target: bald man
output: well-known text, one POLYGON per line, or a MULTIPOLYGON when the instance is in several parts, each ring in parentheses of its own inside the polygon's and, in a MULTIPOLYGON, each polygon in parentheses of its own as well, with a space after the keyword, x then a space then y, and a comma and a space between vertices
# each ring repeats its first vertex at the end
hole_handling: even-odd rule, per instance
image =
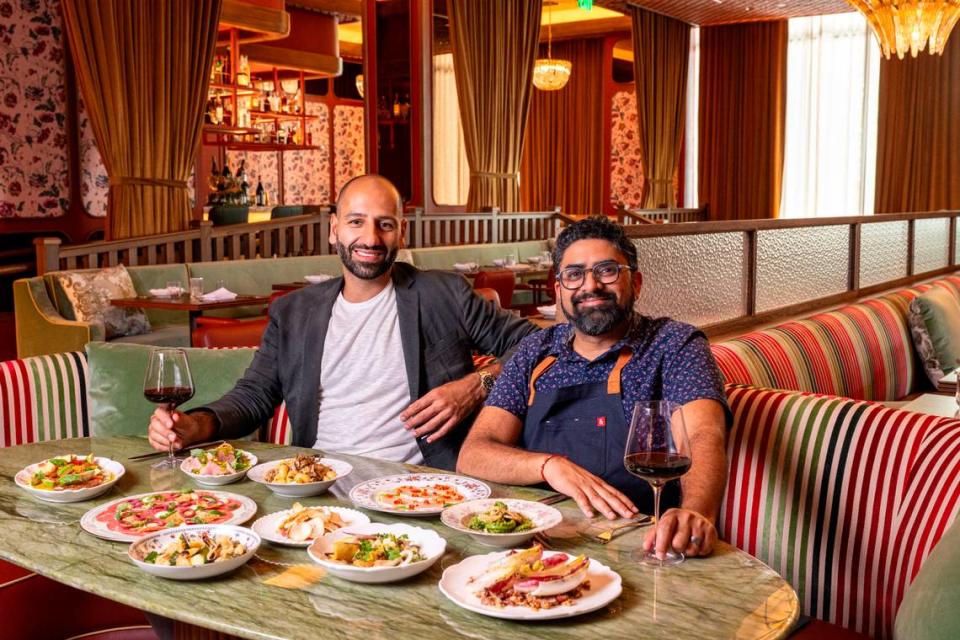
POLYGON ((147 431, 152 445, 159 450, 220 438, 235 438, 250 434, 270 419, 276 407, 285 399, 293 430, 293 445, 452 469, 472 417, 487 395, 499 370, 498 364, 479 372, 473 369, 471 350, 503 355, 537 329, 477 296, 463 276, 436 271, 422 271, 395 260, 404 238, 403 202, 396 188, 382 176, 368 175, 353 179, 341 191, 329 235, 343 264, 343 277, 307 287, 279 298, 269 307, 270 320, 255 358, 237 385, 220 400, 186 414, 156 409, 147 431))

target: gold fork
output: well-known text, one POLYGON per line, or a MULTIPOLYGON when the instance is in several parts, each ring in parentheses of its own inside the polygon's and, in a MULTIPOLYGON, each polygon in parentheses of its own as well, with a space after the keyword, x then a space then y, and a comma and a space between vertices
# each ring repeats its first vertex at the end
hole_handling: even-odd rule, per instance
POLYGON ((623 523, 601 532, 595 535, 594 538, 601 544, 606 544, 612 541, 615 532, 620 530, 642 526, 651 522, 653 517, 646 515, 637 518, 629 522, 623 523))

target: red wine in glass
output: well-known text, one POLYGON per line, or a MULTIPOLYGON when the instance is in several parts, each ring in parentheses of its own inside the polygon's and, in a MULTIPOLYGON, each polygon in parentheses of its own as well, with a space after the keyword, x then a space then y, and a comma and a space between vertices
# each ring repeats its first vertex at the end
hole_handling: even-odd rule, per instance
MULTIPOLYGON (((688 471, 692 463, 689 441, 685 428, 682 407, 675 402, 661 401, 643 401, 635 403, 624 453, 624 465, 628 472, 648 482, 654 491, 654 527, 659 523, 661 490, 666 483, 680 477, 688 471)), ((660 567, 675 565, 684 561, 684 555, 679 551, 669 551, 664 558, 658 558, 655 553, 638 550, 634 555, 645 564, 660 567)))
MULTIPOLYGON (((186 353, 183 349, 158 348, 152 351, 144 382, 144 395, 146 399, 159 405, 172 412, 179 406, 190 400, 194 394, 194 386, 186 353)), ((154 468, 175 468, 177 464, 172 443, 168 449, 168 457, 154 465, 154 468)))

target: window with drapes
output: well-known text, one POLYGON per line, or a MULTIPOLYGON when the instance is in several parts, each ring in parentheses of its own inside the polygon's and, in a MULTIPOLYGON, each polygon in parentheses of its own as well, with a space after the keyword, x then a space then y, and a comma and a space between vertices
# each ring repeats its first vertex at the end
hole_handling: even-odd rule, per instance
POLYGON ((880 51, 866 21, 860 13, 850 13, 790 19, 787 64, 787 93, 784 171, 780 216, 792 218, 867 214, 873 212, 876 154, 880 51))
POLYGON ((700 31, 698 27, 693 27, 690 32, 686 100, 686 112, 684 140, 684 183, 683 206, 690 208, 698 208, 698 144, 700 65, 700 31))
POLYGON ((433 195, 435 203, 445 205, 464 205, 467 201, 469 189, 469 168, 465 147, 462 124, 460 118, 452 53, 433 55, 433 195))

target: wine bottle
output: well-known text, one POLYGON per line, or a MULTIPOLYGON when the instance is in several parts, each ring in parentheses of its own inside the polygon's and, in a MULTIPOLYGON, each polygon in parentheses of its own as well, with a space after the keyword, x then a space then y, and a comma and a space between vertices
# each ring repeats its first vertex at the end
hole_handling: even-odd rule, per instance
POLYGON ((263 187, 262 182, 258 176, 258 182, 255 194, 256 200, 256 205, 261 207, 265 205, 265 191, 263 187))
POLYGON ((392 109, 392 114, 394 118, 399 118, 400 114, 400 107, 399 96, 396 94, 394 94, 394 97, 392 109))
POLYGON ((214 125, 222 125, 224 122, 224 107, 221 98, 217 96, 214 103, 215 109, 214 118, 215 120, 214 125))

